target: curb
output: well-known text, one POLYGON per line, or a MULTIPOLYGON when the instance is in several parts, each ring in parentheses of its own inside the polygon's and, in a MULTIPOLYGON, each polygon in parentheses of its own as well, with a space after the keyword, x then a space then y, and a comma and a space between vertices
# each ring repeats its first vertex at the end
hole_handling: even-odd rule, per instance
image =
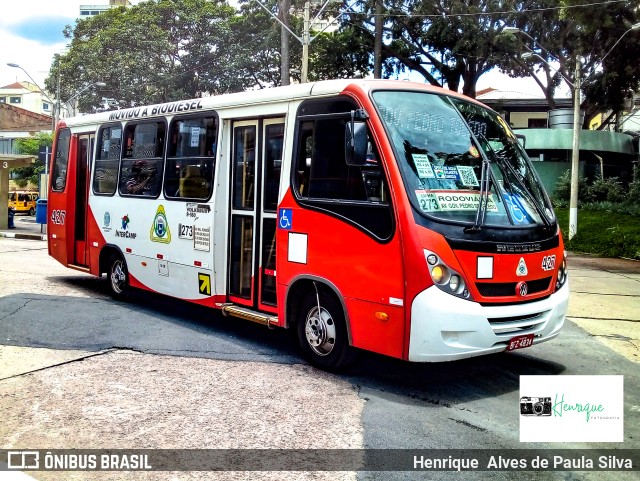
POLYGON ((47 240, 47 234, 40 234, 20 233, 6 232, 2 231, 4 232, 0 232, 0 237, 9 238, 23 239, 34 240, 47 240))

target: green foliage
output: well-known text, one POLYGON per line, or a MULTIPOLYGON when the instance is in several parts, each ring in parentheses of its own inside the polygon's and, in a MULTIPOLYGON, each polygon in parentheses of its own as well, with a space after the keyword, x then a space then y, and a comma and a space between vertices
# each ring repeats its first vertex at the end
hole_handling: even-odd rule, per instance
POLYGON ((597 179, 588 184, 582 176, 580 177, 579 196, 578 225, 577 234, 570 242, 567 237, 568 228, 570 185, 570 170, 559 179, 554 196, 555 211, 565 238, 565 245, 568 250, 607 256, 640 259, 640 180, 630 182, 626 190, 618 178, 597 179))
MULTIPOLYGON (((566 170, 563 175, 559 177, 558 182, 556 183, 553 200, 554 205, 559 207, 564 206, 568 206, 570 200, 571 186, 571 170, 566 170)), ((578 187, 579 201, 584 198, 584 194, 587 190, 587 183, 585 177, 580 173, 578 183, 578 187)))
POLYGON ((634 203, 640 207, 640 177, 631 182, 628 186, 627 193, 627 203, 634 203))
POLYGON ((30 137, 16 139, 16 146, 19 154, 28 155, 33 155, 37 156, 39 152, 40 146, 45 146, 52 147, 53 136, 52 133, 42 132, 30 137))
MULTIPOLYGON (((480 76, 499 65, 508 62, 513 48, 505 48, 507 44, 514 45, 514 40, 500 34, 505 25, 511 25, 518 11, 531 2, 515 0, 502 1, 498 0, 444 0, 440 2, 382 0, 384 17, 383 38, 383 68, 385 76, 392 77, 409 70, 421 74, 426 81, 434 85, 445 85, 450 89, 475 97, 477 82, 480 76), (513 10, 513 15, 504 13, 513 10)), ((371 0, 362 0, 349 16, 344 25, 358 27, 359 35, 368 37, 369 50, 373 49, 375 2, 371 0)))
MULTIPOLYGON (((34 136, 16 139, 16 148, 18 153, 24 155, 29 155, 38 156, 39 152, 40 146, 52 146, 53 135, 50 133, 39 133, 34 136)), ((16 176, 15 181, 18 186, 23 188, 27 186, 30 181, 34 186, 38 184, 40 174, 44 172, 44 164, 37 158, 35 163, 26 167, 12 169, 12 173, 16 176)))
MULTIPOLYGON (((443 0, 438 2, 381 0, 383 16, 383 75, 391 78, 409 70, 421 74, 427 82, 475 96, 477 81, 483 74, 496 67, 514 76, 528 76, 541 71, 546 77, 544 92, 553 108, 553 93, 563 81, 561 74, 542 62, 526 63, 519 57, 521 52, 532 49, 554 64, 567 78, 573 78, 575 54, 579 54, 583 62, 582 76, 588 122, 595 112, 618 108, 640 81, 640 32, 629 32, 628 28, 640 19, 636 0, 584 5, 582 0, 443 0), (503 31, 506 26, 518 27, 537 42, 524 35, 505 35, 503 31)), ((113 8, 98 16, 79 21, 64 30, 70 46, 66 53, 56 56, 46 83, 47 90, 54 92, 59 86, 62 100, 78 97, 80 111, 87 112, 101 108, 101 97, 115 98, 123 107, 280 85, 280 25, 254 1, 241 0, 238 11, 225 0, 150 0, 129 8, 113 8), (99 91, 87 86, 101 80, 108 85, 99 91)), ((346 7, 329 4, 320 17, 340 17, 341 27, 337 32, 319 34, 310 45, 309 78, 313 80, 365 76, 373 65, 374 22, 377 0, 360 0, 346 7)), ((301 44, 290 35, 290 62, 293 73, 301 70, 301 44)), ((301 2, 292 2, 297 11, 288 17, 291 30, 302 36, 301 2)), ((265 0, 262 4, 275 15, 282 16, 278 0, 265 0)), ((313 19, 320 7, 313 5, 311 15, 313 19)))
POLYGON ((68 26, 64 35, 71 41, 67 53, 56 56, 46 83, 48 91, 56 91, 60 79, 61 99, 69 99, 96 81, 105 82, 107 86, 99 92, 89 89, 78 97, 80 111, 87 112, 101 108, 101 97, 115 98, 124 107, 197 97, 206 92, 211 94, 242 90, 248 86, 247 79, 236 75, 234 69, 240 41, 231 28, 236 10, 225 1, 217 0, 203 2, 198 0, 151 0, 127 9, 120 7, 111 9, 97 16, 78 21, 74 27, 68 26))
POLYGON ((555 209, 562 230, 566 249, 572 251, 600 255, 610 257, 621 257, 635 259, 640 259, 640 213, 631 214, 609 210, 598 210, 590 208, 581 208, 578 212, 578 224, 577 233, 571 241, 568 240, 568 234, 569 212, 567 208, 555 209))
MULTIPOLYGON (((592 182, 587 182, 584 176, 580 173, 578 188, 578 196, 579 204, 586 204, 584 203, 596 204, 605 202, 609 204, 640 205, 640 181, 631 182, 626 189, 619 178, 615 177, 603 179, 599 177, 592 182)), ((570 200, 571 182, 571 173, 568 169, 559 179, 556 185, 553 200, 555 206, 562 207, 567 206, 570 200)))
POLYGON ((350 26, 332 33, 323 33, 318 35, 312 44, 309 68, 309 80, 320 80, 338 78, 362 78, 366 76, 372 66, 367 38, 362 35, 361 31, 350 26))
POLYGON ((637 0, 585 4, 582 0, 544 0, 539 2, 528 2, 527 9, 539 7, 546 10, 519 17, 514 24, 528 35, 520 35, 520 49, 514 52, 514 60, 500 67, 511 75, 522 77, 542 73, 546 80, 540 84, 551 108, 555 108, 554 93, 565 77, 575 84, 576 56, 580 58, 583 100, 582 109, 586 112, 585 125, 597 114, 608 110, 619 111, 630 92, 637 90, 640 80, 640 65, 637 61, 640 51, 640 31, 630 32, 629 28, 640 20, 637 0), (528 49, 539 54, 524 62, 519 57, 519 53, 528 49))
POLYGON ((621 182, 617 177, 607 178, 608 179, 597 178, 592 184, 587 187, 584 197, 583 196, 585 202, 602 202, 619 203, 625 201, 625 192, 621 182))

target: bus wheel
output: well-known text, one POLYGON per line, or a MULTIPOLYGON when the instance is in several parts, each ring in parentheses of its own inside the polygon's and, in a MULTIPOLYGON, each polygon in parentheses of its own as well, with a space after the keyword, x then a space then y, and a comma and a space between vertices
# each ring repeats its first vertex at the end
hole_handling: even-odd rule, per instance
POLYGON ((129 285, 129 278, 126 263, 120 254, 115 254, 110 257, 108 277, 111 294, 114 299, 123 300, 128 296, 130 288, 129 285))
POLYGON ((304 355, 313 366, 329 371, 337 371, 345 367, 353 360, 354 350, 349 346, 346 325, 342 308, 334 298, 319 291, 317 297, 315 291, 306 295, 301 306, 297 327, 298 340, 304 355))
POLYGON ((31 216, 35 215, 35 210, 32 206, 29 211, 29 215, 31 216))

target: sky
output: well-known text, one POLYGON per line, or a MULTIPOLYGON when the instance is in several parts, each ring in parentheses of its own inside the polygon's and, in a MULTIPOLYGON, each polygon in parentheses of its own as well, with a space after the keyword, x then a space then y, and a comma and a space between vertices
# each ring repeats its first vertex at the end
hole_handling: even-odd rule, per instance
MULTIPOLYGON (((15 63, 24 69, 40 87, 44 88, 44 81, 48 74, 55 53, 63 53, 67 42, 62 33, 66 25, 74 25, 80 11, 80 5, 109 4, 108 0, 3 0, 2 5, 2 15, 0 15, 0 80, 0 87, 19 81, 31 81, 24 71, 18 68, 8 66, 7 63, 15 63)), ((135 0, 130 3, 139 3, 135 0)))
MULTIPOLYGON (((10 67, 6 63, 14 63, 20 65, 42 89, 55 53, 64 53, 67 42, 62 33, 66 25, 74 25, 79 15, 80 5, 93 4, 108 4, 108 0, 3 0, 0 19, 0 87, 19 81, 31 81, 22 69, 10 67)), ((511 79, 495 70, 481 77, 477 85, 477 90, 492 87, 532 97, 543 98, 542 92, 532 79, 511 79)), ((134 5, 142 0, 130 0, 134 5)))

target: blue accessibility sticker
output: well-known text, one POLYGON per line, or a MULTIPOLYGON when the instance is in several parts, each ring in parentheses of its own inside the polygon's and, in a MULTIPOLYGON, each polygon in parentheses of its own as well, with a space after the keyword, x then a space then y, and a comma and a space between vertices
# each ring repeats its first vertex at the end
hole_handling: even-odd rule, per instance
POLYGON ((278 216, 278 224, 280 229, 291 230, 292 228, 292 213, 293 213, 292 209, 288 209, 280 208, 278 216))

